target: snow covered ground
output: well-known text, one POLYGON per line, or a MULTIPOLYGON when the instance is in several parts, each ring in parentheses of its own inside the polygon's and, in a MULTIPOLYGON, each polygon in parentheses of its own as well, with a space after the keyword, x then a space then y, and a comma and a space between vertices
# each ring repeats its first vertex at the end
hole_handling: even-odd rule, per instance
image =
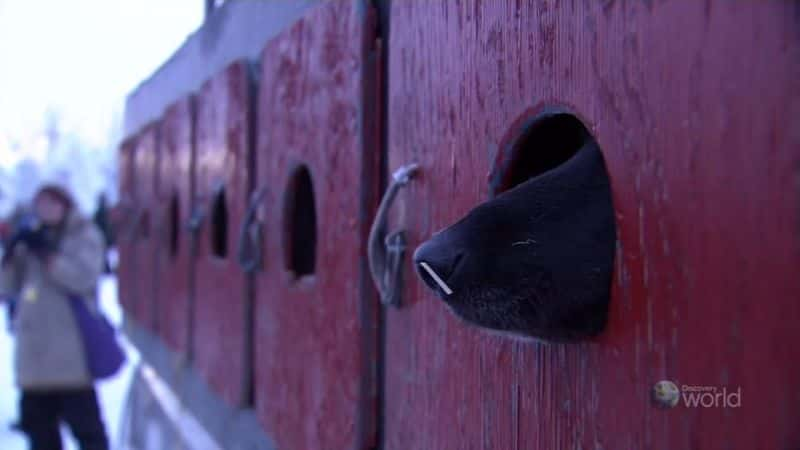
MULTIPOLYGON (((27 446, 25 437, 8 426, 18 418, 18 407, 19 391, 14 387, 12 360, 13 350, 13 337, 7 331, 5 304, 0 315, 0 450, 25 450, 27 446)), ((117 336, 129 355, 126 364, 114 378, 101 382, 97 386, 101 407, 112 449, 118 449, 124 420, 124 411, 126 399, 135 369, 139 362, 140 355, 121 333, 117 336)), ((122 325, 123 314, 117 300, 117 278, 108 276, 101 280, 98 292, 102 308, 109 320, 118 327, 122 325)), ((66 450, 77 450, 78 448, 67 429, 62 428, 66 450)))

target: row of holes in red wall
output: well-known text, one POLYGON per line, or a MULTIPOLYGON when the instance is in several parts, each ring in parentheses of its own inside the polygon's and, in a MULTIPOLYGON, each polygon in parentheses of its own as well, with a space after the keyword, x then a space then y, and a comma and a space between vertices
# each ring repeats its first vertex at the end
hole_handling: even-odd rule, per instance
MULTIPOLYGON (((311 174, 304 164, 294 170, 289 182, 284 199, 284 239, 286 251, 284 257, 286 267, 297 277, 313 274, 315 270, 317 232, 315 199, 311 174)), ((209 233, 211 256, 222 259, 229 257, 229 213, 225 188, 223 187, 216 192, 211 201, 209 220, 209 233)), ((177 194, 173 194, 169 204, 167 217, 169 254, 174 259, 180 251, 180 242, 179 235, 182 229, 180 221, 180 202, 177 194)), ((150 231, 149 214, 145 211, 140 228, 140 238, 145 239, 149 238, 150 231)))

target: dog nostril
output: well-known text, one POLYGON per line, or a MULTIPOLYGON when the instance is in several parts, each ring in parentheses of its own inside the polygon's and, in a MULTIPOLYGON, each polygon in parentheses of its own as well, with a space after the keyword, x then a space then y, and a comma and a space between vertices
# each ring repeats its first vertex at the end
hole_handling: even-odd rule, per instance
POLYGON ((428 241, 419 247, 414 255, 414 265, 420 277, 431 290, 443 292, 449 296, 452 292, 452 279, 464 257, 464 252, 460 251, 454 251, 450 248, 444 245, 438 245, 434 242, 428 241))
POLYGON ((425 282, 430 288, 435 290, 437 286, 447 295, 452 294, 452 290, 447 284, 426 262, 420 260, 418 267, 423 270, 418 270, 422 277, 425 282))

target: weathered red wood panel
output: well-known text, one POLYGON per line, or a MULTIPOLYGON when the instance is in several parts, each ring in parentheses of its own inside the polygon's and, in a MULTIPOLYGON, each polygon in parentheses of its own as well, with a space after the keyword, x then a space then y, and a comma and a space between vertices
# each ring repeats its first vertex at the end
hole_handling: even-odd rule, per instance
POLYGON ((193 130, 194 122, 192 97, 188 96, 168 107, 161 121, 161 136, 158 191, 155 206, 157 213, 156 239, 158 239, 156 269, 156 305, 159 334, 173 350, 185 356, 188 350, 188 338, 190 295, 189 281, 193 264, 191 252, 191 235, 186 227, 189 222, 191 200, 193 196, 193 130))
POLYGON ((193 352, 196 366, 216 391, 230 404, 238 405, 244 402, 244 373, 249 355, 245 350, 246 278, 236 262, 236 243, 247 203, 251 173, 250 155, 251 99, 251 87, 248 64, 236 61, 203 85, 196 98, 196 123, 195 206, 203 215, 202 229, 198 238, 198 250, 195 273, 193 352))
POLYGON ((117 271, 118 281, 119 301, 124 310, 128 313, 133 313, 135 306, 136 270, 134 244, 135 232, 133 228, 134 219, 138 205, 135 186, 135 167, 136 135, 129 137, 120 144, 118 156, 119 178, 119 204, 115 207, 114 224, 116 230, 118 251, 120 256, 117 271))
POLYGON ((156 253, 159 243, 153 232, 153 223, 158 210, 157 205, 156 193, 158 178, 158 157, 160 137, 160 122, 155 122, 145 127, 138 135, 135 156, 135 188, 138 207, 134 218, 135 222, 135 228, 133 246, 136 280, 134 318, 143 326, 150 330, 155 330, 157 310, 155 306, 155 288, 156 274, 154 269, 156 260, 156 253))
MULTIPOLYGON (((374 184, 377 176, 374 117, 365 115, 365 89, 375 89, 373 65, 364 59, 374 40, 370 12, 361 1, 324 2, 284 33, 269 42, 263 53, 258 115, 258 187, 267 187, 263 205, 266 253, 264 271, 257 276, 258 298, 256 308, 257 414, 279 448, 310 449, 375 448, 375 434, 375 301, 368 283, 364 263, 364 247, 375 196, 374 184), (316 236, 302 225, 314 210, 316 236), (314 197, 310 200, 308 180, 314 197)), ((379 101, 375 92, 370 91, 368 101, 379 101)))
MULTIPOLYGON (((798 167, 800 144, 797 132, 798 8, 789 2, 664 1, 616 2, 497 1, 429 2, 392 2, 389 93, 390 169, 417 160, 423 172, 399 198, 394 223, 409 230, 414 245, 454 221, 487 197, 486 175, 503 137, 524 112, 555 104, 571 109, 584 121, 603 149, 612 182, 619 237, 616 272, 608 329, 597 341, 578 344, 523 343, 496 337, 462 324, 414 277, 407 277, 404 308, 387 312, 385 435, 387 449, 734 448, 788 449, 800 446, 800 394, 794 386, 800 378, 799 328, 800 308, 800 241, 798 233, 798 167), (741 407, 655 409, 650 398, 654 383, 667 378, 678 383, 741 390, 741 407)), ((312 325, 305 313, 293 327, 304 331, 312 325)), ((292 356, 308 362, 311 352, 293 350, 292 356)), ((289 327, 291 317, 279 317, 289 327)))

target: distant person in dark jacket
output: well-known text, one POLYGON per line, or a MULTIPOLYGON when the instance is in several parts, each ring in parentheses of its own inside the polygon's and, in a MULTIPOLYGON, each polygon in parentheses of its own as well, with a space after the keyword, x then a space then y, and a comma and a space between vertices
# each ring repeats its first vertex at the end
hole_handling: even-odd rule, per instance
POLYGON ((14 359, 16 382, 22 391, 20 407, 22 430, 28 435, 31 450, 60 450, 62 446, 59 428, 60 421, 66 422, 83 450, 108 450, 108 442, 91 376, 87 364, 84 344, 69 302, 70 296, 82 299, 90 310, 97 310, 96 286, 102 271, 103 239, 93 222, 82 217, 67 191, 52 184, 41 189, 34 198, 32 214, 21 219, 3 238, 8 244, 0 270, 0 296, 17 298, 18 304, 13 326, 17 337, 14 359))
POLYGON ((107 200, 105 194, 100 194, 98 201, 98 205, 94 215, 94 222, 102 234, 105 245, 104 257, 103 257, 105 273, 111 273, 112 271, 108 258, 108 252, 115 244, 115 236, 113 226, 110 219, 109 209, 107 204, 107 200))

